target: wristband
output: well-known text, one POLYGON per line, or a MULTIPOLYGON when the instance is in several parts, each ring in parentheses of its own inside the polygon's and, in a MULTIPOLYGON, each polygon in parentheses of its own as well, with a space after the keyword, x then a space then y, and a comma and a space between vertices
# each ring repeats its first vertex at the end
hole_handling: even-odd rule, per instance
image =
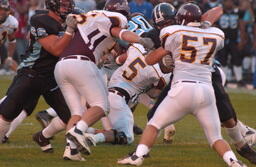
POLYGON ((117 65, 121 65, 120 59, 119 61, 120 56, 118 56, 115 61, 117 65))
POLYGON ((123 33, 128 31, 130 31, 126 29, 122 29, 119 33, 119 37, 122 41, 123 40, 122 35, 123 33))
POLYGON ((70 36, 73 36, 73 34, 69 32, 65 31, 65 35, 66 34, 70 36))

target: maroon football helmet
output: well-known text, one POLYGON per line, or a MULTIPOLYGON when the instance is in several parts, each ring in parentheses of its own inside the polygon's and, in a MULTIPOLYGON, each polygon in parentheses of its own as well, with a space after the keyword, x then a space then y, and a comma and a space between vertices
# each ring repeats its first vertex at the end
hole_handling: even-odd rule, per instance
POLYGON ((128 16, 130 12, 129 13, 130 9, 128 5, 128 1, 126 0, 107 0, 105 4, 104 10, 116 12, 120 13, 126 16, 128 16))
POLYGON ((186 3, 181 6, 177 12, 176 16, 176 20, 177 24, 184 25, 186 25, 191 22, 201 22, 202 11, 201 10, 198 5, 197 5, 193 3, 186 3))

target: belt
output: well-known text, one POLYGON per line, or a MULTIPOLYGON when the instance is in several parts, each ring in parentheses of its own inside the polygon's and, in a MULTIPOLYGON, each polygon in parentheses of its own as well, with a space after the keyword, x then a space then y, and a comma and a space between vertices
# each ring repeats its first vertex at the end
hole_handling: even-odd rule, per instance
POLYGON ((108 91, 116 94, 120 96, 125 98, 126 103, 128 104, 130 97, 130 96, 127 92, 127 91, 121 88, 117 87, 112 87, 111 89, 110 87, 108 91))
POLYGON ((71 59, 75 59, 87 61, 91 61, 90 58, 86 57, 88 56, 73 55, 74 56, 68 56, 61 59, 62 60, 71 59))
POLYGON ((181 81, 177 81, 173 83, 173 85, 179 83, 201 83, 199 84, 204 83, 206 82, 197 81, 183 80, 179 80, 181 81))

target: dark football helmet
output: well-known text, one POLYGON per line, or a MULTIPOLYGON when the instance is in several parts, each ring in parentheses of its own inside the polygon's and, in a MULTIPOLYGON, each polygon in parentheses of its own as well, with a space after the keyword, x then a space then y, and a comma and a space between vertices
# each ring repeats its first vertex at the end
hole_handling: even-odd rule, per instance
POLYGON ((4 23, 8 16, 9 15, 10 7, 8 0, 0 0, 0 24, 4 23))
POLYGON ((104 10, 116 12, 123 14, 124 16, 128 16, 130 12, 130 9, 128 5, 128 1, 126 0, 107 0, 105 4, 104 10))
POLYGON ((197 5, 193 3, 186 3, 181 6, 177 12, 176 16, 176 20, 177 24, 184 25, 186 25, 191 22, 201 22, 202 11, 201 10, 198 5, 197 5))
POLYGON ((73 0, 46 0, 45 2, 46 8, 54 12, 58 15, 64 20, 65 20, 67 15, 73 12, 74 8, 75 5, 73 0))
POLYGON ((153 20, 156 27, 161 28, 165 26, 171 25, 175 24, 175 20, 176 10, 174 6, 168 3, 161 3, 154 7, 153 12, 153 20))

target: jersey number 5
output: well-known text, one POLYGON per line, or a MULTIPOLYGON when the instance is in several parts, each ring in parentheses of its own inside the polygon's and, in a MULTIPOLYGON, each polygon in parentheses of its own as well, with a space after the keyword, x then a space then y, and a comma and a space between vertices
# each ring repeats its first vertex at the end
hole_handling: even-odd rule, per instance
MULTIPOLYGON (((196 47, 192 46, 188 44, 189 41, 198 42, 198 37, 193 37, 185 35, 184 35, 182 39, 182 51, 186 53, 190 53, 190 55, 189 56, 182 53, 181 54, 181 61, 189 63, 193 63, 196 59, 197 54, 197 50, 196 47)), ((210 45, 209 50, 208 52, 200 63, 203 64, 208 65, 210 64, 209 60, 214 52, 216 48, 217 40, 214 38, 209 38, 203 37, 203 45, 210 45)))
POLYGON ((122 75, 124 78, 130 81, 134 79, 137 75, 138 71, 136 67, 137 63, 141 68, 145 68, 146 66, 146 65, 139 57, 137 58, 128 66, 129 68, 132 72, 128 77, 127 75, 127 71, 125 70, 122 75))

